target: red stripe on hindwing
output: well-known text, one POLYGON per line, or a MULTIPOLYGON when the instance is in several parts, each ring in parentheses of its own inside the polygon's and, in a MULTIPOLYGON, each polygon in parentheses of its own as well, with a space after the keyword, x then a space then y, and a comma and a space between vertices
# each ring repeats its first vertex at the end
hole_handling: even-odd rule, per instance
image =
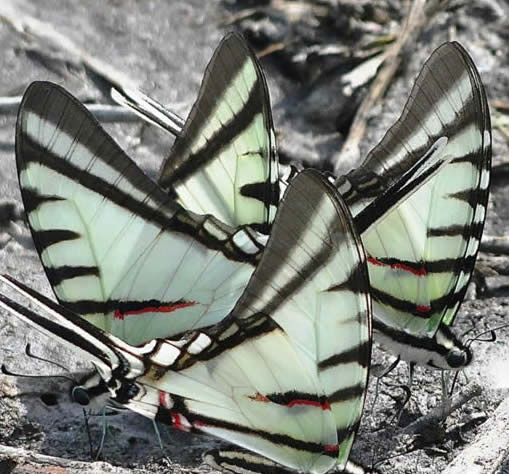
POLYGON ((134 315, 140 315, 146 313, 169 313, 192 306, 196 305, 196 302, 179 301, 168 305, 156 306, 149 306, 137 309, 122 311, 118 309, 114 311, 114 318, 117 319, 123 320, 125 316, 134 315))
POLYGON ((322 402, 315 401, 309 400, 297 399, 299 400, 294 400, 288 403, 287 406, 291 407, 299 405, 312 406, 319 407, 323 410, 329 410, 331 409, 330 405, 328 401, 322 402))
POLYGON ((337 444, 327 444, 325 445, 324 446, 324 452, 331 453, 331 452, 335 453, 339 452, 339 445, 337 444))
POLYGON ((367 262, 377 266, 386 266, 396 270, 402 270, 413 274, 417 276, 426 276, 427 272, 424 266, 414 268, 404 263, 396 261, 392 263, 386 263, 379 260, 373 257, 368 257, 367 262))
POLYGON ((302 398, 288 399, 288 396, 281 396, 281 394, 273 394, 268 396, 258 393, 253 396, 248 396, 251 400, 259 402, 268 403, 270 402, 289 407, 289 408, 300 405, 318 407, 324 410, 331 410, 330 403, 326 400, 317 400, 302 398))
POLYGON ((188 432, 192 430, 192 426, 189 422, 186 417, 181 414, 177 413, 171 413, 172 423, 173 427, 181 431, 185 431, 188 432))

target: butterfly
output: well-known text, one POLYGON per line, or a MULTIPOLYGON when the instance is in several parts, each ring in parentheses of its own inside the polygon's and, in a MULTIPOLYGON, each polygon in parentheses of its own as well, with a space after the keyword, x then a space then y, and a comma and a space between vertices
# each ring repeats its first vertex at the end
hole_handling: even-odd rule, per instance
MULTIPOLYGON (((478 72, 471 58, 458 42, 444 44, 433 53, 421 70, 401 116, 357 169, 337 179, 336 184, 354 215, 379 195, 439 141, 446 142, 444 153, 451 157, 450 164, 407 201, 403 201, 375 226, 361 234, 368 256, 368 266, 374 303, 374 322, 375 338, 400 358, 409 362, 411 367, 416 364, 443 369, 460 369, 472 360, 471 350, 457 338, 450 328, 462 302, 473 270, 485 219, 489 190, 491 162, 491 130, 489 110, 485 92, 478 72)), ((180 131, 175 115, 139 91, 118 89, 112 95, 119 103, 132 107, 145 119, 172 133, 186 133, 190 128, 180 131)), ((291 177, 280 179, 280 188, 284 189, 291 177)))
POLYGON ((235 472, 268 472, 295 472, 324 473, 335 467, 346 468, 349 452, 361 417, 371 353, 371 304, 365 255, 355 224, 338 192, 323 175, 312 169, 302 172, 290 183, 280 204, 264 253, 241 296, 231 312, 216 324, 185 333, 178 339, 156 338, 139 345, 132 345, 92 324, 68 308, 61 306, 6 275, 1 279, 38 308, 34 311, 1 294, 0 305, 80 352, 91 361, 94 368, 71 392, 74 400, 83 405, 107 401, 179 429, 217 436, 250 451, 217 450, 205 456, 210 463, 235 472))
MULTIPOLYGON (((12 279, 3 278, 52 316, 44 317, 2 296, 3 305, 90 355, 97 369, 72 391, 74 400, 85 405, 105 399, 181 429, 188 429, 217 435, 290 468, 322 472, 334 465, 345 466, 360 416, 369 362, 371 314, 365 258, 357 232, 363 233, 429 181, 451 158, 444 154, 446 140, 438 139, 424 155, 352 219, 338 193, 325 176, 309 169, 290 182, 269 238, 257 224, 271 223, 272 190, 269 207, 260 200, 258 220, 249 217, 249 224, 230 225, 210 216, 196 213, 179 205, 178 191, 168 192, 145 176, 76 99, 57 85, 42 82, 32 84, 25 93, 18 116, 16 152, 21 190, 32 233, 49 279, 64 305, 59 306, 12 279), (272 343, 257 342, 274 327, 289 339, 290 352, 297 350, 301 363, 293 356, 281 360, 296 363, 292 377, 284 369, 271 376, 272 385, 262 387, 275 363, 272 343), (229 425, 232 406, 237 404, 236 383, 251 374, 247 367, 257 367, 247 399, 257 402, 247 418, 229 425), (288 432, 267 436, 252 420, 266 417, 262 405, 270 403, 278 416, 290 417, 288 432), (200 306, 204 309, 194 328, 168 324, 168 315, 200 306), (223 400, 225 411, 213 416, 219 393, 206 393, 214 367, 218 372, 216 383, 236 388, 223 400), (363 327, 338 338, 324 339, 330 317, 337 329, 341 321, 363 327), (316 431, 306 429, 293 408, 314 407, 319 414, 309 414, 316 431), (321 439, 316 444, 294 444, 295 429, 301 438, 321 439), (312 385, 301 386, 300 377, 312 377, 312 385), (324 295, 331 290, 335 295, 331 304, 324 295), (311 327, 318 333, 313 339, 308 336, 311 327), (211 294, 212 304, 202 299, 211 294), (237 367, 245 356, 246 365, 237 367)), ((252 454, 222 451, 209 455, 214 463, 241 466, 267 463, 252 454)), ((271 177, 273 149, 268 147, 265 181, 269 190, 278 189, 271 177)), ((240 195, 246 195, 244 181, 238 188, 240 195)))
POLYGON ((390 213, 375 227, 361 236, 366 249, 374 309, 374 328, 377 340, 405 360, 433 368, 458 369, 468 364, 472 357, 470 349, 457 338, 450 329, 464 296, 473 271, 485 220, 491 169, 491 127, 487 98, 478 72, 471 58, 461 45, 454 42, 444 44, 436 50, 425 64, 417 79, 401 116, 366 158, 361 166, 346 178, 339 178, 337 185, 353 212, 371 201, 369 175, 380 175, 389 182, 414 161, 440 137, 448 139, 443 153, 451 157, 451 161, 425 185, 390 213))
POLYGON ((215 106, 203 92, 190 117, 199 131, 189 130, 189 138, 198 135, 200 142, 177 154, 187 159, 167 159, 165 177, 173 184, 177 196, 171 195, 147 177, 120 148, 76 99, 55 84, 36 82, 27 89, 19 110, 16 137, 16 159, 21 193, 33 239, 49 281, 59 301, 97 326, 134 344, 213 324, 228 314, 246 286, 267 240, 266 232, 275 212, 273 192, 277 192, 277 160, 274 156, 272 121, 264 78, 251 52, 234 34, 224 39, 205 76, 204 87, 214 93, 215 106), (250 94, 218 90, 217 76, 250 86, 250 94), (210 124, 222 124, 229 142, 225 145, 211 135, 210 124), (253 109, 245 120, 238 114, 244 105, 253 109), (213 117, 204 122, 201 109, 213 110, 213 117), (189 174, 188 162, 199 161, 196 172, 189 174), (222 180, 209 178, 220 169, 222 180), (179 205, 185 199, 186 207, 179 205))

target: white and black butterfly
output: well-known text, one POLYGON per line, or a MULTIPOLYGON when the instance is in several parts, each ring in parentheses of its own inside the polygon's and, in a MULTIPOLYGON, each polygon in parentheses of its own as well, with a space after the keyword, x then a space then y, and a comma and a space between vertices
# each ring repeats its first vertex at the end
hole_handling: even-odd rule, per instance
POLYGON ((370 177, 390 182, 415 161, 439 139, 447 139, 444 152, 452 160, 424 186, 389 213, 376 226, 361 235, 366 249, 374 308, 374 327, 376 338, 404 360, 437 368, 459 369, 471 361, 471 350, 462 344, 449 329, 462 302, 473 271, 485 220, 491 169, 491 124, 486 95, 477 70, 467 52, 457 43, 446 43, 436 50, 422 68, 401 116, 376 147, 370 152, 360 168, 336 182, 354 216, 357 209, 372 201, 370 177))
POLYGON ((131 345, 91 324, 70 310, 53 302, 9 277, 2 280, 38 306, 35 312, 0 294, 0 305, 77 350, 91 360, 95 368, 72 392, 73 399, 84 406, 98 399, 107 399, 150 418, 183 430, 215 435, 250 451, 216 451, 206 455, 209 462, 235 472, 268 472, 298 472, 324 473, 335 467, 344 469, 360 419, 367 382, 371 348, 371 310, 366 262, 361 242, 350 214, 336 189, 318 172, 309 170, 301 173, 291 182, 279 207, 265 251, 244 292, 232 311, 217 324, 187 333, 177 339, 155 338, 140 345, 131 345))
MULTIPOLYGON (((444 153, 452 161, 439 174, 407 201, 403 202, 376 225, 361 234, 368 256, 368 265, 374 302, 374 321, 375 337, 403 360, 435 368, 458 369, 468 364, 472 356, 469 348, 462 344, 449 329, 463 299, 473 270, 485 219, 491 168, 491 128, 487 99, 478 73, 472 60, 462 46, 455 43, 446 43, 436 50, 425 64, 416 81, 402 115, 377 146, 371 152, 359 168, 336 180, 336 185, 342 193, 354 216, 439 142, 445 144, 444 153)), ((114 93, 115 99, 127 106, 134 105, 142 117, 173 133, 180 129, 174 114, 138 91, 123 91, 114 93)), ((283 189, 287 182, 283 180, 279 186, 283 189)))

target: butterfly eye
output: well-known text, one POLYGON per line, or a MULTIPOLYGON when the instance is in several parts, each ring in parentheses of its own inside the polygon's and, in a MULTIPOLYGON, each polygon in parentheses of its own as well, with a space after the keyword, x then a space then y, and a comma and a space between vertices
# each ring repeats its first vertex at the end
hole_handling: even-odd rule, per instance
POLYGON ((83 406, 85 406, 89 405, 90 401, 90 397, 87 389, 82 386, 77 386, 72 389, 71 396, 74 402, 75 402, 83 406))
POLYGON ((469 349, 460 350, 456 350, 452 349, 448 354, 446 359, 448 364, 451 368, 460 368, 465 366, 469 364, 472 358, 472 355, 469 349))

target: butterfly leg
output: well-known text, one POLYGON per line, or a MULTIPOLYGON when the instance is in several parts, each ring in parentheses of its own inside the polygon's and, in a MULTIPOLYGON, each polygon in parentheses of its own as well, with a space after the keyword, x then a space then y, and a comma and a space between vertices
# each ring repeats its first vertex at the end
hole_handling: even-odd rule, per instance
POLYGON ((408 385, 398 385, 398 387, 402 389, 405 393, 405 397, 400 407, 397 412, 392 419, 391 423, 395 420, 397 420, 397 425, 399 425, 399 422, 404 409, 411 397, 411 388, 413 381, 413 377, 416 363, 409 363, 408 366, 409 366, 408 381, 408 385))
POLYGON ((159 446, 164 456, 164 450, 162 440, 161 438, 159 429, 155 420, 156 419, 152 419, 152 422, 153 426, 159 446))
POLYGON ((403 386, 402 387, 405 391, 407 394, 407 396, 402 405, 400 412, 402 412, 404 408, 409 401, 411 396, 411 389, 413 381, 413 377, 416 363, 412 362, 411 362, 407 365, 409 365, 409 372, 408 383, 407 387, 403 386))
POLYGON ((92 440, 89 423, 88 421, 88 417, 87 413, 85 409, 83 409, 83 411, 85 426, 89 443, 90 456, 93 460, 94 456, 94 452, 92 440))
MULTIPOLYGON (((445 402, 449 396, 449 373, 446 374, 444 370, 442 370, 441 373, 441 377, 442 399, 442 403, 446 403, 445 402)), ((456 377, 452 380, 455 381, 456 377)))
POLYGON ((98 460, 102 452, 107 432, 107 428, 106 407, 103 407, 101 415, 102 419, 102 431, 101 438, 98 449, 97 450, 95 456, 94 455, 95 460, 98 460))
POLYGON ((379 390, 380 380, 387 375, 393 370, 396 368, 400 361, 400 356, 398 356, 381 374, 381 375, 376 376, 375 395, 371 408, 371 411, 373 411, 377 400, 379 395, 379 390))

